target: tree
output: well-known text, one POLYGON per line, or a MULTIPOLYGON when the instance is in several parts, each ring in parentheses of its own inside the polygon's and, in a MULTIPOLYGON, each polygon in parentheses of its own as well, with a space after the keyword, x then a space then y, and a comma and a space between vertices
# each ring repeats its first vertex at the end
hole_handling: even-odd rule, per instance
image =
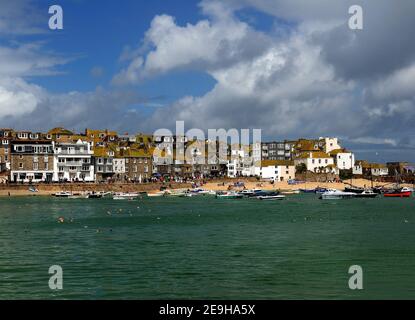
POLYGON ((305 164, 303 163, 301 163, 297 165, 296 168, 296 173, 301 174, 306 172, 307 170, 307 168, 305 164))

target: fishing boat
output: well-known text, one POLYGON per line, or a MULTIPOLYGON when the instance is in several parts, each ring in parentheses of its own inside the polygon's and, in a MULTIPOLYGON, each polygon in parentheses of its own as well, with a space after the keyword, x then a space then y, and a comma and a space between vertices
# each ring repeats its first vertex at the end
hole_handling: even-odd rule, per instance
POLYGON ((360 193, 356 193, 355 197, 358 198, 376 198, 378 195, 378 193, 376 193, 372 190, 368 189, 369 190, 364 190, 364 191, 360 193))
POLYGON ((282 200, 286 198, 286 196, 282 195, 278 192, 271 192, 266 195, 262 195, 257 197, 258 200, 264 200, 271 201, 278 200, 282 200))
POLYGON ((354 198, 356 195, 356 193, 347 192, 341 191, 334 189, 330 189, 324 193, 323 192, 319 198, 319 199, 326 200, 330 200, 345 199, 354 198))
POLYGON ((220 192, 216 194, 216 198, 219 199, 242 199, 244 196, 236 192, 232 192, 234 191, 230 192, 220 192))
POLYGON ((411 197, 412 193, 411 189, 404 187, 403 188, 397 189, 390 191, 388 191, 383 194, 385 198, 386 197, 403 198, 407 198, 411 197))

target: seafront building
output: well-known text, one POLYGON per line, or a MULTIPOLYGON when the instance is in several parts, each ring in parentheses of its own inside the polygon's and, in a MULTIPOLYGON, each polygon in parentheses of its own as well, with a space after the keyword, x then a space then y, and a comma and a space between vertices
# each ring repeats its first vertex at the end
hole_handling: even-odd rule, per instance
POLYGON ((59 142, 54 145, 54 152, 53 156, 54 160, 53 169, 53 182, 73 182, 77 181, 86 182, 91 182, 95 181, 93 159, 93 151, 91 150, 91 146, 90 142, 79 140, 75 142, 59 142))
POLYGON ((196 178, 225 177, 235 178, 242 177, 254 177, 277 181, 284 181, 295 179, 296 175, 308 172, 317 175, 335 177, 353 175, 359 177, 375 176, 379 178, 393 176, 397 173, 411 179, 415 171, 414 166, 398 162, 385 164, 356 161, 354 153, 342 147, 338 139, 334 137, 321 137, 317 139, 279 140, 268 142, 257 142, 247 146, 232 145, 224 141, 197 140, 184 136, 171 136, 140 134, 119 134, 115 131, 88 129, 79 134, 64 128, 55 128, 45 133, 0 129, 0 174, 3 180, 7 176, 8 181, 20 183, 59 182, 135 182, 140 183, 160 179, 173 179, 177 181, 196 178))
POLYGON ((46 139, 42 139, 37 135, 32 136, 20 135, 20 139, 11 141, 11 154, 10 177, 10 181, 15 182, 52 182, 54 171, 53 162, 54 164, 54 159, 53 142, 46 139))

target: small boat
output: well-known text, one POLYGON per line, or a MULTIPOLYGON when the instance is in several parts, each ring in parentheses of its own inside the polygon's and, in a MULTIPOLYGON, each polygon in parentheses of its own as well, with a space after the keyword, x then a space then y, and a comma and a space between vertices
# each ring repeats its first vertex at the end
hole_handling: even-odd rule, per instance
POLYGON ((378 193, 373 192, 375 191, 369 190, 364 190, 364 191, 360 193, 356 193, 355 197, 358 198, 376 198, 378 195, 378 193))
POLYGON ((133 200, 137 199, 140 195, 137 193, 115 193, 113 196, 113 200, 133 200))
POLYGON ((300 189, 299 188, 300 192, 305 193, 316 193, 316 189, 300 189))
POLYGON ((388 197, 403 198, 407 198, 411 197, 412 193, 411 189, 404 187, 403 188, 385 192, 383 195, 385 196, 383 197, 388 197))
POLYGON ((197 195, 216 195, 216 192, 210 190, 206 190, 201 188, 198 188, 190 190, 191 193, 197 195))
POLYGON ((64 191, 60 191, 62 192, 58 192, 51 195, 58 198, 68 198, 74 195, 70 192, 64 191))
POLYGON ((278 192, 271 192, 266 195, 263 195, 256 197, 258 200, 265 200, 269 201, 278 200, 282 200, 286 198, 286 196, 278 194, 280 193, 278 192))
POLYGON ((320 194, 322 194, 328 191, 329 189, 322 187, 318 187, 315 189, 315 193, 320 194))
POLYGON ((28 190, 31 192, 36 193, 40 191, 35 187, 33 186, 30 186, 28 190))
POLYGON ((334 189, 330 189, 324 193, 323 192, 319 198, 319 199, 326 200, 330 200, 345 199, 354 198, 356 195, 356 193, 347 192, 341 191, 334 189))
POLYGON ((301 192, 298 190, 290 190, 286 191, 281 191, 282 196, 283 195, 287 195, 298 194, 301 192))
POLYGON ((226 193, 219 192, 221 193, 217 193, 216 196, 217 199, 242 199, 244 196, 236 192, 224 192, 226 193))
POLYGON ((90 199, 99 199, 103 197, 103 194, 101 193, 94 192, 87 194, 87 198, 90 199))

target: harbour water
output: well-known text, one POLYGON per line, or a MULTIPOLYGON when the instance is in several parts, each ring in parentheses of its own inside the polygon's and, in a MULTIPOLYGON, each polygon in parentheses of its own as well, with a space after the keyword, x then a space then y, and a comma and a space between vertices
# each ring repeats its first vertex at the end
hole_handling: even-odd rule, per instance
POLYGON ((316 195, 292 195, 283 201, 235 200, 218 200, 210 196, 186 198, 146 198, 136 201, 118 201, 103 199, 56 199, 47 197, 0 198, 0 299, 254 299, 415 299, 415 199, 359 199, 324 201, 318 200, 316 195), (348 270, 351 265, 361 265, 364 273, 364 290, 351 291, 348 286, 348 270), (48 286, 50 265, 60 265, 63 269, 63 291, 51 291, 48 286), (64 217, 64 223, 57 222, 59 217, 64 217))

